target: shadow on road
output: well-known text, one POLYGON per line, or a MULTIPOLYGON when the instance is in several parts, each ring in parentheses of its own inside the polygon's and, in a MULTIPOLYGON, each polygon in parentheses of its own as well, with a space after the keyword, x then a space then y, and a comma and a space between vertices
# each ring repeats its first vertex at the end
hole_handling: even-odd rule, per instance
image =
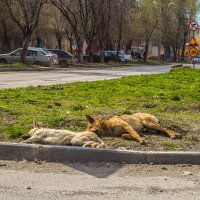
POLYGON ((95 163, 80 163, 77 165, 70 163, 62 163, 66 166, 76 170, 82 172, 86 174, 88 174, 97 178, 105 178, 117 172, 123 166, 119 164, 103 163, 99 163, 93 162, 95 163))

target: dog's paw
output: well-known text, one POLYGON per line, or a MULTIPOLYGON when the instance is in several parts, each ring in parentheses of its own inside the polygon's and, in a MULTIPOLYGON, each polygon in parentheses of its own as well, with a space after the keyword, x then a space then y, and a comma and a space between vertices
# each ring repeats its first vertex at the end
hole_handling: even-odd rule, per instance
POLYGON ((169 138, 174 139, 182 139, 182 135, 177 133, 175 133, 169 138))
POLYGON ((142 145, 147 145, 146 141, 145 140, 141 140, 140 143, 142 145))
POLYGON ((175 135, 176 140, 177 139, 182 139, 182 135, 177 133, 175 135))
POLYGON ((105 148, 106 147, 105 144, 99 144, 99 146, 98 144, 96 148, 105 148))

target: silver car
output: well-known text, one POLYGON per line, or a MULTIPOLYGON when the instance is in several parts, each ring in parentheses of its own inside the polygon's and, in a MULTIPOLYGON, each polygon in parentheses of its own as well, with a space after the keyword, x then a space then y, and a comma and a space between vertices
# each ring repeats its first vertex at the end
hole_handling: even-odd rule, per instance
POLYGON ((53 60, 52 64, 54 65, 57 65, 58 63, 58 58, 57 54, 55 54, 51 52, 50 53, 47 49, 38 47, 29 47, 29 49, 36 49, 41 50, 45 52, 51 56, 52 56, 52 62, 53 60))
MULTIPOLYGON (((33 48, 28 48, 28 50, 26 58, 26 62, 29 64, 37 65, 50 66, 53 64, 53 56, 47 53, 41 49, 33 48)), ((15 50, 10 53, 6 54, 1 54, 0 57, 0 63, 8 64, 10 63, 14 63, 21 60, 22 50, 22 48, 18 48, 20 49, 15 50)))

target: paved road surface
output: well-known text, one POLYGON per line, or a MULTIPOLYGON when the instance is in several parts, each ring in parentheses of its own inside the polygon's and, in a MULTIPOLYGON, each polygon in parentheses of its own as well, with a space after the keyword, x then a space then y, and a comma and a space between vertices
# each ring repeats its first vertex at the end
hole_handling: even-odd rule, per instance
POLYGON ((170 65, 160 66, 144 66, 138 67, 130 66, 116 67, 97 69, 79 68, 77 69, 71 68, 63 70, 35 72, 0 72, 0 88, 9 88, 24 87, 32 85, 32 86, 43 85, 50 85, 54 84, 70 82, 85 81, 89 81, 119 78, 124 76, 133 75, 148 74, 165 73, 170 70, 170 65))
POLYGON ((171 166, 147 165, 124 165, 104 163, 98 164, 93 163, 87 164, 64 164, 48 163, 16 162, 0 161, 0 200, 36 200, 34 199, 42 200, 95 200, 107 200, 105 199, 114 200, 186 200, 200 200, 200 166, 187 166, 183 165, 171 166))

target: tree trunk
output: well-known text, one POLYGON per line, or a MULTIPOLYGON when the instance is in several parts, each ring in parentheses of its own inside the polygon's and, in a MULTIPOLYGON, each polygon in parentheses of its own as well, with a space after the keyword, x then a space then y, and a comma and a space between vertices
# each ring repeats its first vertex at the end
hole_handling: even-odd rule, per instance
POLYGON ((145 63, 147 62, 147 58, 149 49, 149 39, 146 38, 145 50, 144 54, 144 58, 143 59, 145 63))
POLYGON ((21 57, 21 61, 24 63, 26 63, 26 57, 28 49, 29 44, 31 37, 31 33, 27 33, 25 34, 24 35, 24 41, 22 53, 21 57))
POLYGON ((93 46, 92 41, 88 47, 89 58, 89 62, 93 62, 93 46))
POLYGON ((83 63, 84 62, 83 57, 83 48, 81 44, 77 44, 78 50, 78 56, 77 54, 78 58, 78 62, 80 63, 83 63))
POLYGON ((184 39, 182 48, 181 57, 181 61, 185 61, 185 49, 187 37, 187 33, 185 30, 184 35, 184 39))
POLYGON ((173 61, 177 62, 175 61, 177 61, 177 48, 176 47, 172 47, 173 49, 173 61))
POLYGON ((100 63, 104 63, 104 53, 103 55, 104 47, 103 42, 100 38, 99 42, 99 46, 100 56, 100 63))
POLYGON ((120 61, 120 60, 118 56, 119 56, 119 52, 121 48, 121 35, 119 35, 117 49, 117 61, 121 62, 120 61))
POLYGON ((70 50, 69 48, 71 54, 72 52, 73 54, 73 48, 72 47, 73 43, 73 39, 71 38, 70 37, 69 42, 70 48, 69 46, 70 50))
POLYGON ((164 47, 164 61, 168 61, 170 52, 170 47, 169 46, 165 44, 164 47))
POLYGON ((78 62, 83 63, 84 62, 83 57, 83 49, 81 49, 83 48, 79 49, 78 56, 78 62))
POLYGON ((56 38, 58 46, 58 49, 62 49, 62 37, 61 33, 57 32, 56 33, 56 38))
POLYGON ((3 35, 2 48, 3 52, 10 52, 11 51, 11 47, 8 35, 7 25, 6 24, 5 19, 2 19, 1 22, 2 22, 3 30, 3 35))

